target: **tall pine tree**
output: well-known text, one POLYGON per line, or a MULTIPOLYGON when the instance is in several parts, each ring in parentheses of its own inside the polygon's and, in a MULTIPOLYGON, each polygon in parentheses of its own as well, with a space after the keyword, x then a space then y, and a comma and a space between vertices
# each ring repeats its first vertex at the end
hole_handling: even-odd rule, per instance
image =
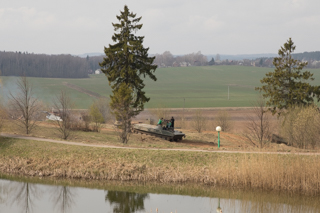
POLYGON ((269 106, 273 114, 278 113, 279 116, 282 110, 299 105, 300 106, 308 105, 314 103, 314 98, 317 97, 319 102, 320 86, 314 86, 310 85, 308 81, 314 81, 313 74, 308 71, 303 71, 303 69, 307 64, 307 62, 302 62, 298 60, 293 59, 292 54, 296 47, 290 37, 289 40, 279 49, 278 53, 279 57, 275 57, 273 61, 275 68, 274 72, 266 73, 266 77, 259 81, 264 85, 261 87, 257 87, 256 89, 263 93, 263 97, 267 99, 266 105, 269 106))
POLYGON ((124 9, 119 16, 116 16, 119 22, 120 23, 112 23, 115 31, 114 35, 112 37, 114 44, 104 48, 104 51, 106 56, 100 64, 102 72, 104 72, 107 77, 113 91, 113 95, 111 96, 111 103, 114 99, 112 97, 115 96, 120 87, 124 84, 132 90, 132 100, 129 105, 135 110, 135 116, 144 109, 144 103, 148 102, 151 98, 146 97, 143 89, 145 85, 142 78, 149 77, 155 81, 157 80, 154 74, 157 66, 153 64, 155 57, 148 57, 148 52, 149 48, 144 48, 143 46, 144 36, 136 36, 135 33, 142 28, 142 24, 138 24, 142 17, 136 18, 136 14, 130 12, 127 6, 125 4, 124 9))

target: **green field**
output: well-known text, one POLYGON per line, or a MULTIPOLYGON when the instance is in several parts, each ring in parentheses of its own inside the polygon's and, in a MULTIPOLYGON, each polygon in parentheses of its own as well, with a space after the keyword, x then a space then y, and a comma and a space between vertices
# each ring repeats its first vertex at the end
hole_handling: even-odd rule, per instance
MULTIPOLYGON (((266 72, 273 71, 271 68, 266 68, 239 66, 204 66, 202 67, 194 67, 160 68, 156 70, 157 81, 155 82, 149 79, 145 80, 146 85, 145 89, 147 96, 151 98, 150 102, 146 104, 146 108, 164 107, 177 108, 185 108, 208 107, 242 107, 251 106, 258 96, 258 92, 254 90, 254 87, 261 86, 260 81, 265 75, 266 72), (228 85, 230 90, 228 101, 228 85)), ((34 87, 35 92, 38 98, 46 102, 50 103, 54 97, 58 94, 61 89, 66 89, 74 101, 77 108, 87 108, 95 98, 68 87, 62 83, 66 82, 107 97, 111 94, 111 89, 108 83, 107 78, 103 75, 92 75, 88 79, 60 79, 38 78, 29 78, 34 87)), ((0 95, 5 96, 8 91, 15 91, 14 81, 16 77, 2 77, 3 85, 0 95)), ((315 80, 313 84, 320 85, 320 69, 311 69, 310 71, 314 74, 315 80)))

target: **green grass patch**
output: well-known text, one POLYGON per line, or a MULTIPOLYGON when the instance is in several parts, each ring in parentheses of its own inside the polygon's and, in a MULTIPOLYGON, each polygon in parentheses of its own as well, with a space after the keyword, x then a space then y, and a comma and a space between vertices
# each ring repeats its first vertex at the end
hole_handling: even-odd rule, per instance
MULTIPOLYGON (((145 79, 145 89, 147 96, 152 99, 146 104, 146 108, 155 108, 160 106, 164 106, 172 108, 181 108, 214 107, 244 107, 251 106, 252 102, 256 100, 258 93, 254 88, 261 85, 260 80, 264 77, 266 72, 274 71, 270 68, 266 68, 239 66, 205 66, 201 67, 184 67, 160 68, 156 70, 156 76, 158 80, 155 82, 149 79, 145 79), (230 90, 230 98, 228 101, 228 85, 230 90)), ((82 79, 67 79, 45 78, 28 78, 35 88, 36 97, 44 101, 50 103, 54 97, 58 94, 61 89, 65 89, 73 99, 77 108, 88 108, 92 103, 95 98, 64 85, 64 81, 82 88, 107 97, 112 93, 106 77, 103 75, 91 75, 90 78, 82 79)), ((16 89, 13 83, 16 77, 2 77, 4 87, 12 92, 16 89)), ((315 80, 313 84, 320 85, 320 69, 312 69, 311 72, 314 73, 315 80)))

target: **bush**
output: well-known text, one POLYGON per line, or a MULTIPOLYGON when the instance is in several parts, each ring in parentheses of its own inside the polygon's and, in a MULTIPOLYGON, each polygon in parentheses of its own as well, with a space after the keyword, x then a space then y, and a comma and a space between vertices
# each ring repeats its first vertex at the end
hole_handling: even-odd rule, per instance
POLYGON ((83 131, 90 131, 91 116, 89 114, 88 110, 86 110, 82 112, 81 115, 83 122, 83 131))
POLYGON ((289 145, 295 146, 303 149, 312 148, 314 149, 316 145, 319 145, 320 133, 319 131, 320 127, 320 115, 319 111, 316 106, 308 106, 306 107, 294 107, 289 109, 281 118, 281 135, 287 139, 289 145))
POLYGON ((220 126, 222 130, 222 131, 227 132, 231 130, 232 128, 232 123, 229 115, 227 111, 220 111, 217 116, 215 120, 215 124, 216 126, 220 126))
POLYGON ((200 133, 204 130, 207 123, 207 118, 202 114, 202 110, 197 110, 195 113, 194 117, 193 118, 192 127, 199 133, 200 133))
POLYGON ((168 108, 164 105, 160 105, 162 104, 158 105, 158 108, 156 108, 155 113, 158 119, 162 118, 167 119, 171 118, 170 113, 171 115, 171 112, 169 108, 168 108))
POLYGON ((109 100, 106 98, 101 98, 97 99, 94 103, 95 106, 97 107, 103 118, 103 123, 107 123, 107 122, 112 119, 110 118, 112 117, 109 105, 109 100))
POLYGON ((101 128, 101 124, 104 122, 104 118, 98 107, 97 103, 96 102, 91 105, 89 115, 90 113, 90 120, 94 123, 93 130, 93 131, 100 132, 101 128))

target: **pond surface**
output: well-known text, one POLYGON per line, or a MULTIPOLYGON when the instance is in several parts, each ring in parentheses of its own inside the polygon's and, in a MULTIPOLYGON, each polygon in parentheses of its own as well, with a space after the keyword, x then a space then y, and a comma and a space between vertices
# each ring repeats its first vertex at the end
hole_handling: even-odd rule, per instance
POLYGON ((44 212, 49 213, 53 212, 76 213, 88 212, 119 213, 143 212, 152 213, 177 213, 220 212, 219 210, 226 213, 255 212, 320 212, 320 197, 310 196, 291 195, 285 194, 247 191, 219 189, 215 189, 207 186, 173 185, 139 184, 115 182, 93 182, 62 180, 63 181, 36 179, 22 179, 3 177, 0 180, 0 212, 9 213, 17 213, 21 212, 32 213, 44 212))

